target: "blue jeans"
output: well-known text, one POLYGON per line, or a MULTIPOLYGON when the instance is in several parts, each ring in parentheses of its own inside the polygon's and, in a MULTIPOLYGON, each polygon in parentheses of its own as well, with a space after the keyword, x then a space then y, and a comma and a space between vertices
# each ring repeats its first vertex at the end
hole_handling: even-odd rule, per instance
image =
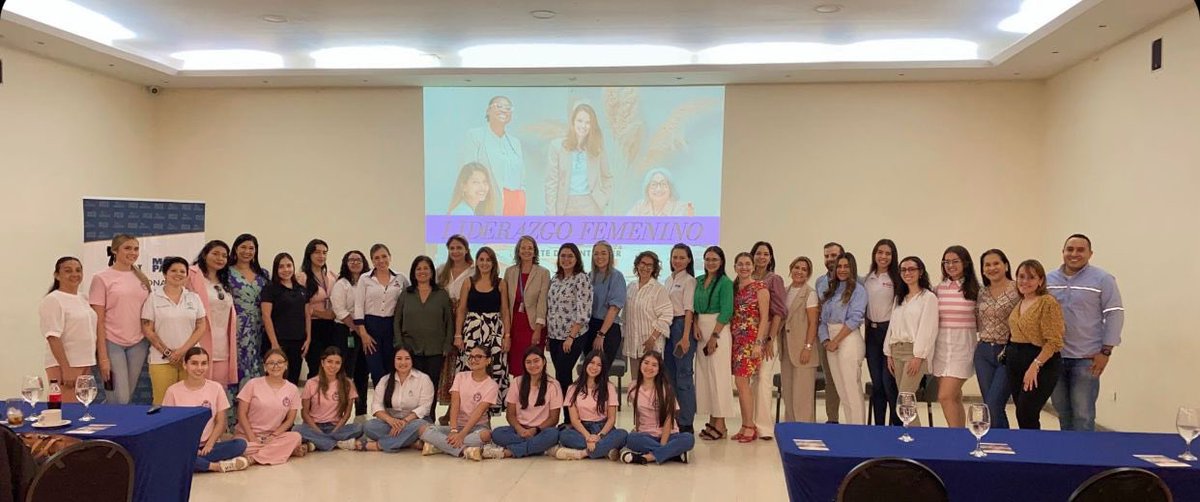
POLYGON ((898 398, 898 390, 895 378, 887 369, 887 358, 883 351, 883 346, 889 324, 888 322, 876 323, 866 322, 865 355, 868 369, 872 384, 872 393, 868 397, 873 414, 873 425, 884 425, 885 417, 890 420, 889 424, 894 426, 903 425, 896 412, 896 405, 898 398))
POLYGON ((656 464, 661 464, 681 455, 694 447, 695 441, 694 435, 686 433, 672 433, 666 445, 661 444, 659 436, 638 432, 633 432, 628 435, 626 447, 635 452, 641 454, 649 453, 654 455, 656 464))
POLYGON ((389 453, 403 450, 416 442, 421 427, 430 424, 423 419, 418 419, 409 423, 395 436, 390 436, 391 426, 379 419, 373 418, 363 424, 363 429, 365 437, 378 443, 380 450, 389 453))
MULTIPOLYGON (((220 442, 216 443, 208 455, 202 456, 198 454, 194 462, 194 471, 199 472, 204 472, 209 471, 210 464, 234 458, 243 454, 247 446, 247 442, 243 439, 232 439, 234 440, 220 442)), ((213 431, 214 434, 219 434, 221 431, 213 431)))
POLYGON ((1100 385, 1099 378, 1091 375, 1092 359, 1063 359, 1062 373, 1050 399, 1059 417, 1060 430, 1095 431, 1096 402, 1099 394, 1100 385))
POLYGON ((372 385, 378 384, 384 377, 392 371, 393 367, 394 347, 394 330, 393 317, 382 317, 366 315, 363 321, 367 333, 374 339, 375 347, 375 353, 365 355, 367 368, 372 380, 372 385))
POLYGON ((294 431, 300 434, 304 441, 312 442, 318 451, 329 451, 333 449, 338 441, 361 437, 363 429, 361 425, 348 422, 340 428, 335 431, 336 423, 317 423, 318 428, 314 429, 306 423, 302 423, 294 427, 294 431))
MULTIPOLYGON (((597 442, 595 448, 588 456, 593 459, 605 458, 610 451, 623 447, 627 440, 628 432, 614 427, 603 437, 597 442)), ((587 445, 585 437, 570 425, 559 433, 559 444, 564 447, 586 451, 587 445)), ((596 434, 603 429, 605 421, 583 421, 582 424, 589 433, 596 434)))
POLYGON ((696 395, 694 373, 694 362, 697 345, 696 340, 691 340, 688 350, 682 357, 675 357, 674 348, 687 333, 684 333, 684 316, 678 316, 673 319, 670 328, 670 334, 667 344, 664 348, 664 361, 666 374, 675 391, 679 409, 677 414, 679 427, 683 430, 689 430, 693 427, 696 410, 696 395))
POLYGON ((527 439, 520 436, 512 426, 501 426, 492 431, 492 442, 509 450, 515 458, 544 454, 548 450, 559 442, 559 430, 553 427, 542 430, 532 437, 527 439))
POLYGON ((482 432, 488 430, 488 426, 483 424, 478 424, 468 432, 464 439, 462 447, 455 447, 450 445, 448 441, 448 437, 452 428, 448 426, 428 426, 425 433, 421 435, 421 439, 427 443, 432 444, 437 448, 447 454, 457 457, 462 456, 462 450, 466 447, 480 447, 484 445, 481 435, 482 432))
POLYGON ((111 368, 111 376, 113 383, 113 390, 106 395, 106 404, 129 404, 134 390, 137 386, 138 380, 147 361, 149 352, 149 341, 144 339, 129 347, 124 347, 110 341, 106 341, 111 368))
POLYGON ((1006 410, 1006 406, 1012 392, 1008 382, 1008 376, 1006 366, 998 361, 999 354, 1006 349, 1006 345, 994 344, 986 342, 979 342, 974 353, 974 366, 983 399, 991 413, 991 429, 1006 429, 1010 427, 1006 410))

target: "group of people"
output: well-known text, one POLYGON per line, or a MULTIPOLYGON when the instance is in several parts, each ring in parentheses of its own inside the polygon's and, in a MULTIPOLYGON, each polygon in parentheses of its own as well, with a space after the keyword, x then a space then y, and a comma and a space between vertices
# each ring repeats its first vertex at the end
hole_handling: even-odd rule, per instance
POLYGON ((828 420, 853 424, 867 423, 860 366, 866 361, 871 376, 874 423, 900 424, 894 412, 897 393, 915 391, 927 374, 939 380, 939 401, 950 427, 965 426, 961 387, 974 372, 993 413, 992 427, 1008 427, 1004 404, 1012 397, 1021 428, 1038 428, 1039 409, 1052 397, 1063 429, 1093 430, 1099 378, 1120 338, 1123 310, 1114 277, 1091 265, 1091 241, 1074 234, 1063 245, 1063 265, 1049 274, 1037 260, 1024 260, 1014 270, 1004 252, 993 248, 981 254, 982 285, 968 250, 951 245, 941 256, 941 281, 935 286, 919 256, 899 257, 895 243, 884 238, 873 247, 869 272, 860 279, 856 257, 834 242, 824 246, 825 273, 809 286, 814 263, 802 255, 788 263, 788 283, 777 273, 773 245, 762 241, 735 255, 729 275, 724 249, 713 245, 704 251, 698 278, 690 246, 678 243, 664 262, 651 250, 637 254, 631 282, 614 265, 613 247, 603 240, 592 245, 589 271, 576 244, 561 244, 552 270, 539 264, 538 243, 527 235, 518 240, 512 265, 502 272, 495 252, 487 246, 472 254, 467 239, 455 235, 447 241, 448 260, 439 267, 426 255, 413 259, 407 276, 391 271, 391 254, 384 244, 344 253, 336 276, 327 264, 328 244, 317 238, 306 245, 299 269, 288 252, 275 255, 270 273, 259 265, 257 238, 243 233, 229 246, 218 240, 207 242, 191 265, 178 256, 163 259, 164 286, 154 289, 136 264, 140 251, 137 238, 120 234, 112 239, 110 267, 94 276, 87 297, 79 291, 84 272, 78 259, 64 256, 55 264, 54 281, 40 308, 47 374, 69 388, 77 376, 95 371, 113 387, 107 402, 126 404, 147 361, 156 405, 205 405, 214 411, 199 448, 198 470, 230 471, 334 448, 392 452, 410 448, 479 460, 549 454, 561 459, 610 458, 638 464, 685 460, 696 439, 750 441, 772 438, 772 377, 779 366, 787 420, 815 421, 816 367, 825 370, 828 420), (615 362, 625 363, 635 382, 624 397, 608 381, 615 362), (635 427, 629 433, 616 427, 616 410, 622 398, 633 406, 635 427), (234 440, 219 441, 229 424, 230 392, 237 389, 234 440), (731 436, 725 420, 740 411, 740 430, 731 436), (508 425, 492 429, 490 416, 503 412, 508 425), (375 387, 372 407, 366 406, 368 380, 375 387), (697 433, 695 415, 709 416, 697 433), (441 418, 435 411, 439 403, 449 407, 441 418), (373 413, 360 427, 354 417, 373 413))

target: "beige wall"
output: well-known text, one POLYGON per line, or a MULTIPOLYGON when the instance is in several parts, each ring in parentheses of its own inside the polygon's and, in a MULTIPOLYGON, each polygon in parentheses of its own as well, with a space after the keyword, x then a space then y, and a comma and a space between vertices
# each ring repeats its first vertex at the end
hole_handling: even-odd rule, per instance
POLYGON ((1103 425, 1119 429, 1173 431, 1176 408, 1185 403, 1200 407, 1195 356, 1200 353, 1200 341, 1191 322, 1189 291, 1200 279, 1200 267, 1192 256, 1200 244, 1197 222, 1196 190, 1200 185, 1200 163, 1195 148, 1200 122, 1200 27, 1194 10, 1189 10, 1048 81, 1046 142, 1046 216, 1039 221, 1047 256, 1059 250, 1066 235, 1080 231, 1092 237, 1095 253, 1092 263, 1116 275, 1127 311, 1123 339, 1102 379, 1098 418, 1103 425), (1154 73, 1149 72, 1150 43, 1160 37, 1164 39, 1164 69, 1154 73), (1166 276, 1151 271, 1159 268, 1170 270, 1166 276))
POLYGON ((4 340, 0 352, 0 397, 17 396, 18 377, 23 374, 42 374, 43 343, 38 335, 37 306, 52 279, 54 261, 61 255, 78 255, 82 248, 82 197, 86 195, 129 196, 155 196, 152 159, 154 103, 141 87, 1 47, 0 56, 4 60, 5 79, 0 88, 0 168, 5 186, 0 201, 0 214, 4 215, 6 298, 0 305, 0 336, 4 340))

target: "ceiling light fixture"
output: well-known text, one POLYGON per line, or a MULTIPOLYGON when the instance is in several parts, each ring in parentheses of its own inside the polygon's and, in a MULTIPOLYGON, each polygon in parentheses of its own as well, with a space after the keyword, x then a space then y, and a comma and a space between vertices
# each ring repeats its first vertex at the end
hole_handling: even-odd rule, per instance
POLYGON ((554 18, 557 14, 556 12, 551 10, 540 9, 530 11, 529 14, 536 19, 545 20, 554 18))
POLYGON ((839 12, 843 9, 842 5, 836 4, 823 4, 821 5, 817 5, 813 10, 818 13, 823 14, 830 14, 839 12))
POLYGON ((257 50, 231 49, 223 50, 202 50, 182 51, 171 54, 171 57, 184 61, 181 70, 199 70, 208 71, 278 69, 284 67, 283 57, 275 53, 257 50))
POLYGON ((280 24, 289 22, 289 20, 286 16, 275 14, 268 14, 260 16, 260 19, 266 22, 280 24))
POLYGON ((379 46, 353 46, 326 48, 310 53, 316 68, 329 69, 383 69, 406 68, 431 68, 441 66, 441 60, 437 55, 411 48, 386 45, 379 46))
POLYGON ((817 43, 784 42, 727 44, 703 50, 697 54, 699 63, 728 65, 747 64, 782 64, 848 62, 899 62, 922 61, 962 61, 979 59, 977 43, 959 39, 884 39, 880 40, 870 40, 844 45, 817 43))
POLYGON ((119 23, 99 13, 66 0, 9 0, 5 5, 5 10, 38 22, 111 47, 114 41, 136 38, 136 34, 119 23))
POLYGON ((1080 2, 1082 0, 1024 0, 1017 13, 1003 19, 996 27, 1002 31, 1026 34, 1032 33, 1046 25, 1080 2))
POLYGON ((459 51, 461 66, 471 68, 528 68, 664 66, 690 64, 694 62, 694 53, 678 47, 659 45, 581 44, 484 44, 465 48, 459 51))

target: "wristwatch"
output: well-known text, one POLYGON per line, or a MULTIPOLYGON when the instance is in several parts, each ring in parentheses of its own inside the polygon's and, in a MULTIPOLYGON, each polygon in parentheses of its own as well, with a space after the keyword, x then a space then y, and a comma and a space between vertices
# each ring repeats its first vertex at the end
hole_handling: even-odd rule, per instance
POLYGON ((1112 354, 1112 349, 1110 348, 1102 347, 1102 348, 1099 353, 1105 356, 1111 356, 1112 354))
POLYGON ((451 434, 456 434, 460 432, 459 429, 453 428, 455 429, 451 429, 451 434))
POLYGON ((813 348, 813 344, 811 343, 806 343, 803 349, 810 350, 813 348))

